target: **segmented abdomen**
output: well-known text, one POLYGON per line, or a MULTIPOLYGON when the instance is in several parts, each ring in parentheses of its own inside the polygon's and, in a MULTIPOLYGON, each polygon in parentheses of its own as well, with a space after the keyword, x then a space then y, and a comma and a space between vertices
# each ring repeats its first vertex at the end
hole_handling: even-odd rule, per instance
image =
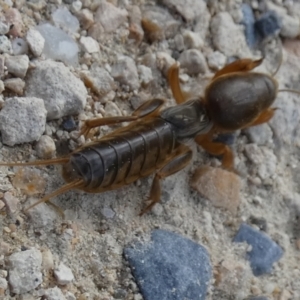
POLYGON ((175 133, 171 124, 162 119, 157 117, 152 119, 145 123, 140 122, 136 122, 135 126, 130 125, 124 128, 124 130, 101 140, 75 153, 73 153, 70 160, 73 167, 86 183, 84 188, 91 192, 112 189, 121 185, 130 183, 141 177, 149 175, 155 171, 155 169, 162 165, 173 151, 175 146, 175 133))

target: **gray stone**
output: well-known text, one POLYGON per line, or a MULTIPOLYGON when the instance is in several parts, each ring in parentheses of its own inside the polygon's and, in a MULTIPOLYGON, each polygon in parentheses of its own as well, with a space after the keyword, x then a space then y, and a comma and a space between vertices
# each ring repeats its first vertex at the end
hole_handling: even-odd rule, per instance
POLYGON ((2 35, 0 35, 0 54, 5 53, 11 54, 13 53, 12 46, 11 42, 10 41, 6 36, 2 35))
POLYGON ((58 284, 62 285, 66 285, 73 281, 74 280, 74 276, 70 268, 65 265, 66 264, 60 263, 58 267, 54 270, 54 274, 56 279, 58 283, 58 284))
MULTIPOLYGON (((52 230, 54 228, 56 220, 57 220, 57 212, 54 210, 48 205, 44 203, 41 203, 29 209, 26 213, 30 218, 31 219, 31 223, 30 224, 36 229, 42 229, 48 231, 52 230)), ((28 207, 33 204, 34 204, 39 200, 35 198, 29 198, 27 202, 26 203, 26 207, 28 207)))
POLYGON ((213 17, 211 23, 211 30, 213 39, 213 43, 217 50, 223 53, 227 56, 242 56, 244 57, 248 55, 250 56, 250 52, 247 46, 244 34, 238 25, 235 24, 231 16, 228 12, 220 12, 213 17))
POLYGON ((116 64, 113 65, 111 72, 112 77, 116 80, 122 84, 127 85, 133 90, 135 90, 139 89, 140 85, 137 69, 136 65, 133 59, 127 56, 122 56, 124 57, 119 58, 116 64))
POLYGON ((143 11, 142 16, 142 20, 143 28, 148 38, 152 41, 161 40, 173 37, 178 33, 180 23, 174 19, 170 13, 165 9, 160 7, 146 6, 143 11))
POLYGON ((38 140, 41 136, 45 129, 46 117, 46 113, 43 100, 38 98, 31 97, 23 98, 14 97, 6 100, 3 108, 0 113, 0 128, 2 135, 2 140, 4 144, 11 146, 22 143, 30 142, 38 140))
POLYGON ((69 10, 65 7, 60 7, 55 11, 53 12, 52 17, 53 23, 57 26, 55 27, 59 27, 62 29, 67 32, 72 32, 74 33, 78 31, 80 26, 79 27, 79 22, 77 18, 71 14, 69 10))
POLYGON ((185 20, 189 22, 192 21, 199 19, 200 17, 203 13, 204 12, 208 13, 205 1, 201 0, 184 0, 186 1, 178 0, 163 0, 162 3, 171 9, 175 9, 185 20))
POLYGON ((26 95, 29 96, 39 97, 43 99, 46 107, 48 119, 56 119, 61 117, 80 113, 83 109, 86 103, 87 91, 81 80, 74 76, 64 64, 47 60, 39 63, 35 68, 28 72, 27 80, 26 95))
POLYGON ((108 2, 104 1, 101 1, 100 5, 99 5, 94 17, 95 18, 95 22, 100 22, 104 29, 107 33, 113 32, 126 21, 128 16, 128 12, 124 9, 121 9, 116 7, 112 4, 108 2))
POLYGON ((35 57, 39 57, 42 53, 44 48, 45 43, 45 39, 44 38, 39 31, 38 31, 34 29, 30 29, 27 33, 26 38, 28 44, 31 51, 35 57))
POLYGON ((261 124, 263 125, 255 126, 251 127, 245 130, 245 131, 251 142, 261 146, 265 145, 272 141, 272 137, 273 135, 272 130, 271 130, 269 125, 267 124, 261 124))
POLYGON ((13 54, 16 55, 28 54, 28 49, 29 51, 28 44, 24 39, 20 38, 17 38, 12 41, 12 46, 13 54))
POLYGON ((9 283, 11 287, 11 292, 18 294, 22 294, 32 290, 39 286, 42 282, 42 275, 41 271, 42 255, 40 251, 34 248, 32 249, 15 253, 9 256, 7 262, 8 262, 9 276, 9 283))
POLYGON ((57 288, 59 287, 53 287, 55 288, 50 288, 46 290, 45 291, 44 296, 45 296, 47 300, 64 300, 66 299, 64 295, 61 290, 61 289, 57 288))
POLYGON ((145 300, 155 299, 166 300, 193 300, 195 299, 202 300, 206 299, 206 294, 211 275, 211 267, 208 254, 205 248, 198 244, 177 234, 163 230, 155 230, 152 233, 150 242, 134 244, 133 247, 128 247, 124 249, 125 258, 128 260, 134 276, 145 300))
POLYGON ((188 74, 193 75, 200 73, 205 73, 207 69, 206 61, 204 56, 203 55, 199 50, 194 49, 190 49, 185 51, 180 55, 179 61, 181 65, 181 67, 186 69, 188 74))
POLYGON ((97 41, 91 37, 86 37, 82 36, 79 41, 82 48, 85 52, 90 53, 95 53, 100 51, 100 49, 99 45, 97 41))
POLYGON ((82 77, 85 83, 85 85, 92 89, 93 92, 102 97, 109 93, 111 91, 116 89, 116 86, 113 79, 108 72, 97 64, 93 64, 91 67, 90 71, 81 73, 81 77, 82 77))
POLYGON ((45 44, 44 46, 43 53, 47 59, 48 58, 55 60, 59 60, 69 65, 78 65, 78 56, 79 48, 75 40, 73 39, 66 33, 62 30, 53 26, 53 25, 46 23, 35 27, 41 34, 45 40, 45 44))
POLYGON ((5 62, 5 66, 7 67, 7 71, 11 74, 15 75, 15 76, 20 78, 24 78, 27 72, 29 65, 29 59, 27 55, 20 55, 16 56, 10 56, 6 57, 5 62))

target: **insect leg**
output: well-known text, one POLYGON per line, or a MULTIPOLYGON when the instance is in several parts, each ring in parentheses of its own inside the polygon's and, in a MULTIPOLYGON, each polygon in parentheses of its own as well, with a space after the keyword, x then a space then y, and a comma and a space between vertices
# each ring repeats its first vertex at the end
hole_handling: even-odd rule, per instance
POLYGON ((215 142, 211 141, 211 137, 209 136, 199 136, 195 138, 195 141, 205 150, 209 153, 213 155, 221 155, 223 156, 222 161, 222 166, 226 169, 232 170, 233 168, 234 157, 232 151, 229 146, 226 145, 219 142, 215 142))
POLYGON ((239 59, 223 67, 223 68, 216 72, 213 78, 214 79, 222 75, 235 72, 246 72, 251 70, 258 66, 262 63, 263 59, 256 60, 248 59, 239 59))
POLYGON ((184 146, 182 146, 179 153, 161 169, 157 172, 154 178, 150 192, 149 200, 151 200, 151 203, 144 209, 143 209, 139 215, 140 216, 142 215, 151 209, 154 205, 160 201, 161 189, 160 184, 160 180, 165 178, 175 173, 176 173, 186 167, 189 163, 192 157, 192 152, 188 147, 184 146))
POLYGON ((140 118, 147 116, 151 114, 152 115, 157 112, 158 112, 161 107, 165 102, 165 100, 161 99, 151 99, 142 104, 142 105, 135 110, 131 116, 119 116, 103 118, 97 118, 89 120, 86 120, 81 130, 81 135, 87 136, 89 132, 92 128, 99 127, 105 125, 111 125, 119 123, 126 122, 134 121, 140 118))

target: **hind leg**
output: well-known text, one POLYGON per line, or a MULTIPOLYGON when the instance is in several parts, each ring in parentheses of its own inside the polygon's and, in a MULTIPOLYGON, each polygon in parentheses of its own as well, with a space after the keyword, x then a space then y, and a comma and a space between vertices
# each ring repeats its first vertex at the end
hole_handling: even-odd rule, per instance
POLYGON ((160 201, 161 192, 160 181, 160 180, 165 178, 175 173, 176 173, 186 167, 189 163, 192 157, 192 152, 188 147, 184 146, 182 146, 182 150, 170 161, 160 170, 157 172, 154 178, 150 192, 149 200, 151 200, 151 202, 146 208, 141 211, 140 216, 149 211, 154 205, 160 201))

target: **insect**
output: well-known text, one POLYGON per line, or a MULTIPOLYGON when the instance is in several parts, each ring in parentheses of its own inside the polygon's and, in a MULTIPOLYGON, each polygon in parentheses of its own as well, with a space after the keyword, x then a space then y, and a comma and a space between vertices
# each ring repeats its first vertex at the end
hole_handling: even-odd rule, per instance
POLYGON ((63 177, 67 183, 59 189, 47 195, 26 209, 27 210, 71 189, 78 189, 92 193, 98 193, 115 189, 155 173, 149 197, 150 203, 140 214, 141 215, 150 210, 160 199, 160 180, 180 171, 188 165, 192 157, 192 150, 183 142, 188 138, 193 138, 204 149, 212 155, 222 155, 222 167, 233 171, 233 153, 227 145, 213 141, 214 134, 229 132, 268 122, 274 114, 275 108, 271 107, 279 91, 277 81, 273 78, 279 67, 273 75, 254 72, 249 72, 262 63, 262 60, 240 59, 227 65, 216 73, 206 88, 203 97, 198 97, 187 101, 181 89, 179 79, 179 67, 177 63, 171 66, 168 73, 168 80, 177 105, 163 109, 164 99, 153 99, 146 102, 133 112, 132 116, 122 116, 87 120, 82 129, 82 134, 87 135, 92 128, 126 122, 131 122, 126 126, 122 127, 103 137, 73 152, 67 157, 27 163, 1 163, 0 165, 13 166, 63 164, 63 177))

